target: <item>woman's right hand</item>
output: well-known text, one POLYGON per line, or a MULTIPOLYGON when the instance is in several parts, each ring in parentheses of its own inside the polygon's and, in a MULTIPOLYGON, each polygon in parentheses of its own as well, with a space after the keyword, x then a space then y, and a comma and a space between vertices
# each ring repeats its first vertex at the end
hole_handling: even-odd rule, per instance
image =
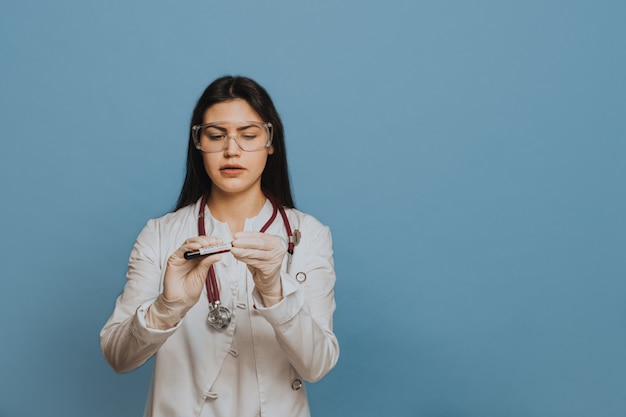
POLYGON ((198 300, 202 292, 207 274, 210 266, 221 259, 220 255, 216 254, 197 259, 192 259, 188 260, 184 258, 184 253, 188 251, 194 251, 198 249, 223 243, 219 238, 204 236, 199 236, 187 239, 182 246, 177 249, 168 259, 164 279, 164 286, 163 295, 166 301, 171 302, 179 302, 184 303, 186 307, 191 308, 198 300))

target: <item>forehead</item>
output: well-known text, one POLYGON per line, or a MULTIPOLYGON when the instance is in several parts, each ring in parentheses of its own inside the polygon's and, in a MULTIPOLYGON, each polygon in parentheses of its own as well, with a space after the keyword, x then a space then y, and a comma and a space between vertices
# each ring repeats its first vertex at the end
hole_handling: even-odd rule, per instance
POLYGON ((217 121, 262 121, 260 117, 246 101, 242 99, 235 99, 227 101, 214 104, 206 110, 203 116, 203 123, 209 123, 217 121))

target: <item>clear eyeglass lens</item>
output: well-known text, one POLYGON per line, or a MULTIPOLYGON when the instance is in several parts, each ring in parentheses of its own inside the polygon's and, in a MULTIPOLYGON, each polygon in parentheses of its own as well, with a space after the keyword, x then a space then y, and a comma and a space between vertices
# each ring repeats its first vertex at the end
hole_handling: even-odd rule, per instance
POLYGON ((259 150, 267 146, 269 138, 269 127, 265 123, 249 122, 225 123, 218 122, 204 125, 194 126, 193 131, 194 142, 197 148, 205 152, 219 152, 224 150, 227 145, 227 141, 234 139, 238 146, 245 151, 252 151, 259 150))

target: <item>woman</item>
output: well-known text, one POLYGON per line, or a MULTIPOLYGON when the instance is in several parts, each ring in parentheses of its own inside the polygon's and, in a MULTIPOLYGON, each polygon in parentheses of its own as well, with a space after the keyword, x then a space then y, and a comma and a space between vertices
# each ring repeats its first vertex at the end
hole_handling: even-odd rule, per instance
POLYGON ((335 366, 340 351, 332 329, 335 278, 330 230, 314 218, 295 209, 291 196, 282 123, 269 95, 260 85, 248 78, 227 76, 216 80, 208 86, 196 104, 192 117, 188 149, 186 176, 175 212, 149 221, 138 237, 130 256, 126 285, 100 335, 103 354, 118 373, 134 370, 155 354, 154 369, 145 415, 158 417, 217 416, 309 416, 309 410, 303 380, 318 381, 335 366), (227 252, 202 256, 205 248, 221 244, 227 252))

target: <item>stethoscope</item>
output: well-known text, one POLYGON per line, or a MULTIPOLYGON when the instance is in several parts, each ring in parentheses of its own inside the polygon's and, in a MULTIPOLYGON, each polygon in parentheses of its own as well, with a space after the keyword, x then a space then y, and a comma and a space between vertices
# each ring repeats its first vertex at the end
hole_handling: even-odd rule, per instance
MULTIPOLYGON (((229 310, 220 304, 220 295, 215 270, 212 264, 208 270, 205 282, 209 307, 208 322, 216 329, 221 330, 228 326, 231 320, 231 314, 229 310)), ((273 209, 272 214, 266 223, 260 228, 260 233, 264 233, 276 219, 278 212, 281 216, 288 236, 288 245, 287 252, 288 256, 287 267, 288 272, 295 247, 299 242, 301 236, 299 230, 292 231, 291 226, 283 206, 277 202, 275 198, 268 192, 264 190, 265 195, 272 205, 273 209)), ((198 232, 199 236, 205 236, 206 232, 204 214, 208 199, 208 194, 204 194, 201 200, 198 216, 198 232)))

